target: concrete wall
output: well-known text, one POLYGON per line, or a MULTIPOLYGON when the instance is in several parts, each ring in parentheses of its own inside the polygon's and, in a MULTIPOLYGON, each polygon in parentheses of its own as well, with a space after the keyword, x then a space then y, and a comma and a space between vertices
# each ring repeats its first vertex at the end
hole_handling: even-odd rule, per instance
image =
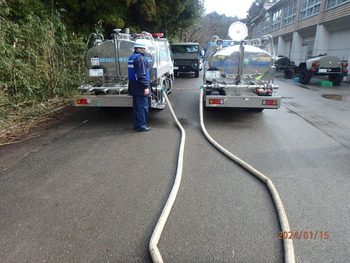
POLYGON ((329 48, 328 52, 329 54, 338 56, 343 59, 350 61, 350 30, 342 30, 344 31, 330 32, 329 37, 329 48))
POLYGON ((315 43, 313 52, 313 56, 316 56, 320 54, 327 53, 329 52, 330 34, 330 33, 326 28, 324 25, 317 25, 317 27, 315 39, 315 43))
POLYGON ((290 56, 290 48, 291 42, 289 41, 287 41, 281 36, 278 37, 278 42, 277 46, 276 51, 277 56, 284 56, 289 58, 290 56))

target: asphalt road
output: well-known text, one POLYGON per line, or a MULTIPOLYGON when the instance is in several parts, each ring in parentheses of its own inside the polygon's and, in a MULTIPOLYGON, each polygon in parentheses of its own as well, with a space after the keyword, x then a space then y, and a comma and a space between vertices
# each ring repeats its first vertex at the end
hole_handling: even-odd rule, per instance
MULTIPOLYGON (((147 247, 153 230, 170 191, 175 177, 180 134, 168 110, 152 110, 149 121, 151 132, 137 133, 132 129, 131 109, 78 109, 70 108, 62 119, 43 129, 36 130, 32 139, 0 148, 0 163, 3 169, 0 176, 0 262, 152 262, 147 247)), ((256 112, 225 110, 206 110, 204 116, 205 125, 213 138, 232 152, 272 179, 282 199, 293 233, 298 232, 294 239, 296 262, 349 262, 350 172, 350 87, 347 83, 337 87, 319 87, 315 79, 308 85, 302 85, 291 80, 276 79, 280 87, 278 94, 283 96, 281 109, 256 112)), ((280 225, 271 197, 265 185, 212 147, 202 134, 199 123, 199 88, 202 80, 189 75, 182 75, 175 80, 175 87, 169 98, 176 113, 186 132, 185 156, 182 185, 158 246, 165 262, 284 262, 283 243, 279 238, 280 225)))

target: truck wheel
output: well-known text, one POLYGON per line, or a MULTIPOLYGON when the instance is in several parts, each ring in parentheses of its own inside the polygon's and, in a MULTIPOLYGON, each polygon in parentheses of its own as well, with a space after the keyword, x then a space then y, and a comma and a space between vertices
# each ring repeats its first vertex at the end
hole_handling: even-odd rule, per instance
POLYGON ((290 68, 286 68, 285 70, 284 68, 284 76, 286 79, 290 79, 293 78, 293 73, 291 69, 290 68))
POLYGON ((333 82, 333 85, 338 86, 341 84, 343 77, 342 75, 329 75, 329 81, 333 82))
POLYGON ((150 111, 152 107, 152 102, 154 99, 154 98, 153 94, 147 98, 148 100, 148 110, 150 111))
POLYGON ((199 76, 199 69, 196 69, 195 73, 195 77, 198 78, 199 76))
POLYGON ((178 77, 179 73, 178 70, 174 70, 174 76, 177 77, 178 77))
POLYGON ((310 82, 311 78, 311 76, 307 74, 307 71, 306 66, 302 66, 300 69, 300 83, 304 84, 308 84, 310 82))
POLYGON ((173 84, 171 79, 170 78, 166 78, 163 82, 163 88, 166 94, 170 94, 173 87, 173 84))

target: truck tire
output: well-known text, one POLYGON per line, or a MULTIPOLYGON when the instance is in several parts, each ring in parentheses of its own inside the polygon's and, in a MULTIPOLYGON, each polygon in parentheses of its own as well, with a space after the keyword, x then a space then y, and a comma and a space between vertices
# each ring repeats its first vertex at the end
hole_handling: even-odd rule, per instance
POLYGON ((199 76, 199 68, 195 70, 195 77, 198 78, 199 76))
POLYGON ((208 89, 205 89, 205 94, 207 95, 211 95, 212 94, 212 90, 208 89))
POLYGON ((170 94, 173 87, 172 79, 170 78, 166 78, 163 82, 163 88, 166 94, 170 94))
POLYGON ((329 75, 329 81, 334 83, 333 84, 333 85, 338 86, 341 84, 343 77, 342 75, 329 75))
POLYGON ((148 110, 151 111, 152 105, 152 100, 154 100, 154 98, 153 94, 147 98, 148 100, 148 110))
POLYGON ((293 73, 291 69, 292 68, 285 68, 284 71, 284 77, 287 79, 292 79, 293 77, 293 73))
POLYGON ((206 95, 207 94, 203 93, 203 108, 206 109, 207 109, 206 104, 206 95))
POLYGON ((261 112, 265 109, 261 108, 252 108, 251 111, 257 112, 261 112))
POLYGON ((311 75, 309 75, 307 70, 306 65, 304 65, 300 67, 300 83, 304 84, 308 84, 309 83, 311 79, 311 75))

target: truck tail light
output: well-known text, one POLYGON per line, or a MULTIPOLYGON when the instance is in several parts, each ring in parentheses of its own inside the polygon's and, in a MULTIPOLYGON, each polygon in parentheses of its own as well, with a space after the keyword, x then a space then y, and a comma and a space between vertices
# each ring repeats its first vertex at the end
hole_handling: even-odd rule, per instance
POLYGON ((348 63, 346 62, 342 62, 342 70, 343 72, 347 72, 348 63))
POLYGON ((209 99, 209 104, 224 104, 224 100, 222 99, 209 99))
POLYGON ((315 72, 317 71, 319 67, 319 63, 318 62, 314 62, 313 64, 312 62, 312 71, 315 72))
POLYGON ((77 104, 88 104, 91 102, 87 99, 83 98, 78 98, 77 100, 77 104))
POLYGON ((262 103, 264 105, 278 105, 278 101, 276 100, 263 100, 262 103))

